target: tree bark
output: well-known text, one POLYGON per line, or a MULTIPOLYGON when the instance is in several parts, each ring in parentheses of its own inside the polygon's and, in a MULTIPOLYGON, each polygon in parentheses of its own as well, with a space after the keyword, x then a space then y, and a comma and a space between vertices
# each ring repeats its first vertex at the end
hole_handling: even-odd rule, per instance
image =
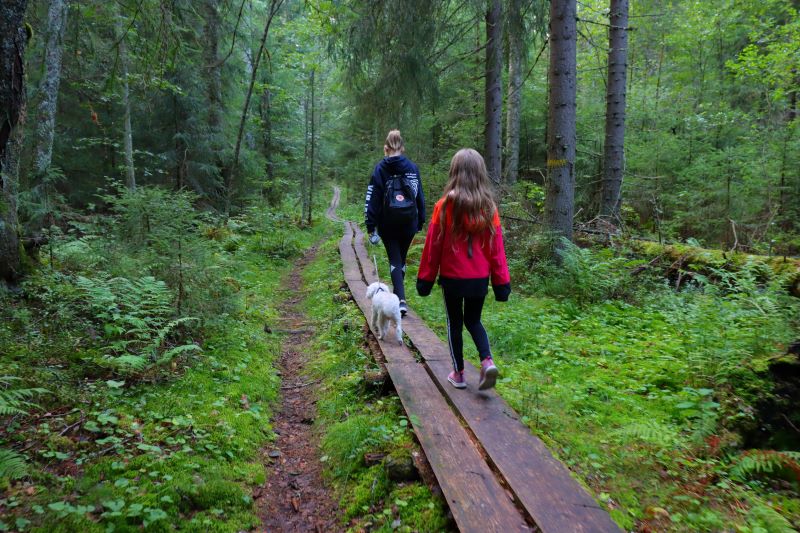
POLYGON ((310 227, 312 222, 313 200, 314 187, 315 167, 316 130, 315 127, 315 70, 312 68, 310 75, 311 102, 310 105, 310 130, 311 134, 310 143, 310 163, 309 184, 308 197, 309 195, 308 206, 308 215, 307 222, 310 227))
POLYGON ((218 6, 220 0, 204 0, 203 5, 204 17, 203 36, 204 40, 203 47, 203 77, 205 81, 207 109, 206 120, 208 131, 208 139, 207 144, 210 154, 210 159, 219 171, 219 176, 226 172, 221 154, 223 145, 222 132, 222 119, 224 106, 222 95, 222 63, 219 59, 219 30, 221 26, 221 19, 218 6))
POLYGON ((604 158, 600 215, 606 217, 618 220, 621 203, 621 191, 624 169, 624 146, 626 107, 626 87, 628 40, 627 34, 628 22, 629 0, 610 0, 610 14, 607 97, 606 96, 606 112, 604 158))
POLYGON ((266 41, 273 18, 282 4, 284 0, 270 0, 268 15, 257 53, 253 62, 251 77, 243 108, 239 126, 235 148, 233 161, 231 170, 226 174, 225 187, 225 214, 229 215, 233 196, 243 135, 246 120, 254 86, 261 58, 265 48, 266 41))
POLYGON ((499 183, 502 175, 502 89, 501 85, 502 67, 502 7, 501 0, 487 0, 486 23, 487 42, 486 51, 485 106, 485 157, 487 169, 489 176, 495 183, 499 183))
POLYGON ((508 35, 508 73, 509 79, 508 84, 506 122, 506 147, 505 180, 507 184, 514 184, 518 178, 518 173, 520 149, 520 123, 523 53, 523 42, 522 37, 523 27, 521 15, 521 0, 510 0, 508 17, 509 25, 507 29, 508 35))
POLYGON ((45 57, 45 70, 40 89, 42 97, 39 107, 36 138, 37 142, 34 167, 35 176, 42 176, 46 174, 51 164, 57 108, 57 103, 61 74, 64 35, 67 23, 69 4, 68 0, 51 0, 48 12, 48 28, 45 57))
POLYGON ((260 112, 263 131, 263 154, 265 158, 265 184, 263 192, 265 198, 270 205, 274 205, 277 201, 275 186, 273 150, 272 139, 272 93, 267 86, 262 93, 261 98, 260 112))
POLYGON ((574 168, 576 143, 576 0, 551 0, 550 23, 550 47, 548 99, 549 104, 547 140, 547 162, 548 176, 545 203, 545 219, 547 227, 552 235, 572 239, 573 225, 575 177, 574 168))
POLYGON ((125 39, 125 27, 120 23, 118 23, 119 41, 119 53, 121 72, 122 87, 123 125, 124 130, 123 135, 124 159, 126 182, 127 188, 132 191, 136 191, 136 184, 135 169, 133 155, 133 147, 130 98, 128 54, 125 39))
POLYGON ((27 0, 4 0, 0 5, 0 180, 3 184, 0 188, 0 279, 10 282, 16 281, 21 276, 21 258, 16 205, 16 183, 9 168, 9 150, 15 128, 18 124, 24 109, 25 95, 23 58, 27 41, 23 18, 27 5, 27 0))
POLYGON ((309 125, 308 121, 309 113, 309 100, 307 96, 303 99, 304 121, 304 159, 303 172, 301 186, 302 209, 301 212, 301 223, 306 217, 308 207, 308 196, 307 192, 308 188, 308 167, 309 145, 309 125))

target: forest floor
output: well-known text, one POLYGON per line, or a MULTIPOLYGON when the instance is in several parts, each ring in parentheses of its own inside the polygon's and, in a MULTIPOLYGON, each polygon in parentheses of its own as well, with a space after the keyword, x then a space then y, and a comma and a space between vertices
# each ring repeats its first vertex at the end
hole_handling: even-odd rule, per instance
MULTIPOLYGON (((341 228, 315 211, 314 225, 303 227, 289 204, 279 209, 254 209, 223 226, 198 221, 190 241, 194 262, 185 268, 191 315, 205 318, 201 325, 183 328, 165 344, 161 333, 173 320, 172 293, 160 279, 175 265, 151 266, 162 256, 136 243, 120 245, 101 220, 53 244, 52 259, 27 280, 22 295, 0 294, 0 374, 5 392, 37 387, 22 411, 1 419, 0 448, 23 456, 18 476, 0 476, 0 531, 260 531, 266 529, 376 531, 448 531, 455 528, 444 500, 424 481, 391 479, 385 463, 405 461, 420 451, 397 394, 369 389, 364 376, 379 370, 366 341, 363 315, 344 286, 338 246, 341 228), (142 359, 151 345, 178 353, 170 363, 136 371, 108 363, 142 359), (141 342, 140 316, 148 318, 148 336, 141 342), (113 300, 118 313, 101 313, 113 300)), ((800 305, 767 270, 750 267, 732 273, 725 270, 676 290, 653 267, 632 279, 630 272, 648 260, 606 249, 571 251, 563 268, 549 271, 526 256, 527 234, 509 232, 508 255, 516 290, 507 305, 488 300, 483 317, 502 373, 496 389, 626 531, 785 532, 800 528, 796 403, 780 403, 771 369, 797 335, 800 305), (763 416, 770 413, 784 415, 786 428, 763 416)), ((408 298, 412 309, 444 339, 440 294, 408 298)), ((408 278, 413 279, 423 243, 418 238, 410 250, 408 278)), ((359 201, 342 201, 341 219, 360 218, 359 201)), ((155 213, 164 202, 155 195, 147 208, 155 213)), ((466 358, 477 359, 468 345, 466 358)))
POLYGON ((323 465, 320 461, 319 438, 313 429, 316 412, 317 389, 319 381, 308 378, 306 367, 313 353, 309 341, 315 332, 301 308, 301 303, 309 294, 303 289, 302 274, 308 264, 316 257, 318 245, 313 245, 295 265, 283 284, 289 296, 279 305, 281 330, 286 336, 283 342, 278 367, 282 382, 280 407, 274 417, 273 431, 277 436, 275 443, 266 450, 264 455, 268 468, 268 480, 263 489, 257 489, 255 496, 260 508, 259 512, 267 531, 340 531, 336 502, 332 501, 330 489, 322 479, 323 465))

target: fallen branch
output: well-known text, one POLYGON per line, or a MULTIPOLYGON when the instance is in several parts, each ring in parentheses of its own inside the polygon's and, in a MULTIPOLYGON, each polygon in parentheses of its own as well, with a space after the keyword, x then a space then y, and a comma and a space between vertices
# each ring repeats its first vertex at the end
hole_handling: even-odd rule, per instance
POLYGON ((321 381, 320 379, 308 382, 299 384, 282 386, 280 390, 287 390, 301 388, 311 385, 319 383, 321 381))

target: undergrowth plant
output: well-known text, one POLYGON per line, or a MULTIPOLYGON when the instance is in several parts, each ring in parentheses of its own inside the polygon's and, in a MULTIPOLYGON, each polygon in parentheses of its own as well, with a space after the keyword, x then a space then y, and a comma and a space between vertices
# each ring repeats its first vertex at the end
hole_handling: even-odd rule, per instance
MULTIPOLYGON (((744 450, 744 433, 759 429, 758 405, 773 393, 768 364, 783 355, 786 346, 797 338, 800 302, 788 296, 783 278, 757 265, 729 270, 722 267, 701 276, 691 265, 685 267, 686 280, 677 292, 653 264, 608 251, 565 245, 561 265, 538 258, 510 254, 514 291, 507 305, 486 301, 483 318, 501 375, 497 389, 556 456, 590 487, 597 499, 625 530, 781 532, 800 528, 796 449, 744 450)), ((435 293, 427 299, 409 295, 409 305, 446 340, 440 295, 435 293)), ((409 254, 409 276, 414 276, 421 246, 415 243, 409 254)), ((464 358, 477 362, 477 356, 468 345, 464 358)))
POLYGON ((369 530, 382 532, 401 531, 447 531, 453 528, 442 501, 432 495, 428 487, 418 481, 399 483, 389 480, 384 463, 368 466, 365 461, 365 454, 384 455, 392 460, 410 461, 413 446, 410 421, 404 416, 398 397, 394 395, 382 397, 366 391, 363 381, 365 370, 378 368, 364 343, 364 316, 342 286, 342 273, 337 247, 339 231, 320 250, 318 259, 308 268, 304 283, 317 289, 325 287, 324 293, 334 297, 310 298, 306 301, 307 314, 317 322, 317 339, 318 355, 312 363, 311 374, 322 381, 315 425, 321 433, 321 449, 326 474, 333 486, 349 531, 369 530))
MULTIPOLYGON (((150 269, 148 262, 156 247, 145 242, 153 233, 121 232, 114 220, 84 219, 54 243, 53 267, 47 262, 24 283, 21 295, 0 294, 0 374, 21 378, 4 378, 1 389, 6 407, 0 418, 0 531, 209 531, 232 532, 255 529, 261 525, 252 496, 253 488, 265 484, 265 471, 259 451, 274 437, 270 422, 280 380, 273 367, 280 347, 278 337, 264 332, 264 322, 277 320, 280 281, 289 271, 298 252, 320 239, 322 227, 292 234, 297 244, 286 260, 258 253, 258 242, 277 247, 281 243, 255 213, 228 224, 195 214, 185 236, 184 307, 178 308, 179 287, 162 267, 150 269), (34 383, 53 392, 45 396, 32 396, 22 383, 34 383), (192 303, 199 293, 220 294, 221 301, 192 303), (40 403, 47 413, 33 413, 33 402, 40 403), (210 260, 213 268, 200 272, 210 260), (225 233, 225 241, 213 237, 225 233)), ((143 191, 144 198, 164 200, 161 210, 166 215, 172 193, 143 191)), ((274 218, 289 226, 291 216, 274 218)))

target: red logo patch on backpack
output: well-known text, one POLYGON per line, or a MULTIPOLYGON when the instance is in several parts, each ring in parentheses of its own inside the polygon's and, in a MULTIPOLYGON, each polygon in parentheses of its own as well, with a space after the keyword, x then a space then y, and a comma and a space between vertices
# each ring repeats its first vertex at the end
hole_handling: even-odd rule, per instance
POLYGON ((406 199, 405 198, 402 194, 397 194, 395 197, 395 198, 398 202, 402 202, 406 199))

